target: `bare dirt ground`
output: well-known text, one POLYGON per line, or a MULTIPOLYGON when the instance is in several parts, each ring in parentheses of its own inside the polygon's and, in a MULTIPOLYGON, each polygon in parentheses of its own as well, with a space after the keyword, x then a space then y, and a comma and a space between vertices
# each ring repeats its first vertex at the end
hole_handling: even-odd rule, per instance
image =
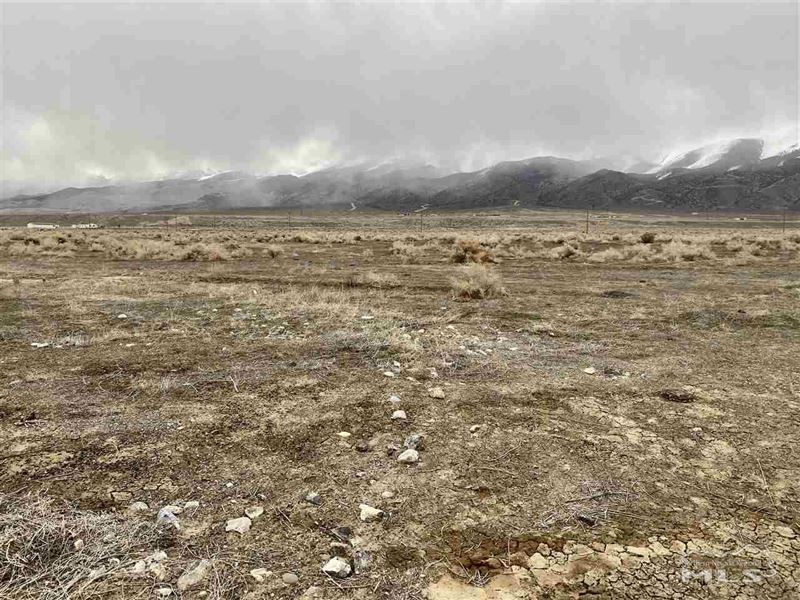
POLYGON ((595 215, 587 236, 579 214, 522 213, 515 215, 396 217, 346 215, 190 217, 191 225, 34 233, 18 227, 0 230, 0 594, 4 598, 345 598, 415 599, 800 597, 800 236, 792 223, 785 233, 768 223, 595 215), (226 524, 246 513, 252 518, 234 523, 250 530, 226 532, 226 524))

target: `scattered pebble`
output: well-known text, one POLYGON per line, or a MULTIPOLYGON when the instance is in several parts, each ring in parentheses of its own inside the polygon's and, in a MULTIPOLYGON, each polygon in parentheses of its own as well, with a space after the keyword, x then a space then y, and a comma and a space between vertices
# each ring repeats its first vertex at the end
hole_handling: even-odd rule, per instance
POLYGON ((180 524, 178 519, 173 512, 168 509, 168 507, 164 507, 159 510, 157 515, 156 522, 160 524, 169 524, 173 525, 176 529, 180 529, 180 524))
POLYGON ((342 432, 338 432, 336 435, 343 439, 347 439, 347 438, 351 437, 351 433, 346 431, 340 431, 342 432))
POLYGON ((128 506, 128 511, 132 513, 149 511, 149 506, 145 502, 137 501, 128 506))
POLYGON ((127 319, 128 317, 125 313, 121 313, 117 315, 117 319, 127 319))
POLYGON ((422 449, 424 439, 422 435, 414 433, 405 438, 403 446, 408 449, 417 450, 422 449))
POLYGON ((273 574, 273 573, 265 568, 258 568, 250 570, 250 574, 251 576, 256 582, 261 583, 265 581, 269 577, 273 574))
POLYGON ((360 441, 355 445, 355 449, 356 451, 364 453, 369 452, 370 448, 369 443, 365 441, 360 441))
POLYGON ((416 450, 409 448, 404 451, 397 457, 397 461, 406 464, 411 464, 415 463, 419 461, 419 454, 416 450))
POLYGON ((396 373, 395 373, 392 371, 387 371, 383 372, 383 374, 384 376, 389 377, 391 378, 396 377, 396 373))
POLYGON ((352 571, 351 565, 347 561, 340 557, 332 557, 322 568, 323 572, 329 575, 340 578, 344 578, 350 575, 352 571))
POLYGON ((264 508, 261 506, 251 506, 245 509, 245 515, 252 520, 255 520, 261 516, 264 512, 264 508))
POLYGON ((225 531, 229 532, 233 531, 242 534, 246 533, 250 528, 252 523, 251 519, 245 516, 245 517, 234 518, 227 521, 225 531))
POLYGON ((481 429, 482 425, 477 424, 472 426, 471 426, 469 430, 473 434, 477 432, 481 429))
POLYGON ((394 497, 394 493, 390 491, 386 490, 388 491, 384 491, 381 493, 381 497, 385 499, 389 499, 394 497))
POLYGON ((186 511, 190 510, 194 510, 198 509, 200 505, 199 501, 191 500, 193 501, 189 501, 185 502, 183 507, 186 511))
POLYGON ((389 400, 390 403, 396 404, 401 402, 401 398, 399 396, 395 395, 391 395, 388 400, 389 400))
POLYGON ((583 371, 584 373, 592 375, 596 373, 598 371, 593 367, 586 367, 588 368, 584 368, 583 371))
POLYGON ((313 491, 308 493, 307 493, 304 499, 308 502, 315 505, 319 505, 322 503, 322 499, 319 493, 313 491))
POLYGON ((440 387, 435 387, 428 390, 429 396, 435 399, 444 399, 445 395, 443 389, 440 387))
POLYGON ((346 526, 341 526, 330 530, 330 534, 340 541, 345 542, 350 542, 353 538, 353 533, 352 529, 346 526))
POLYGON ((177 584, 179 591, 185 591, 201 583, 207 576, 211 566, 211 562, 206 559, 202 559, 194 568, 183 573, 178 579, 177 584))
POLYGON ((407 418, 406 412, 402 410, 397 410, 392 413, 391 418, 393 420, 406 420, 407 418))
POLYGON ((372 522, 380 520, 384 516, 384 511, 370 506, 365 504, 360 504, 360 519, 365 522, 372 522))
POLYGON ((74 549, 79 552, 80 551, 85 547, 85 543, 82 538, 81 540, 80 538, 76 540, 75 541, 73 545, 74 549))
POLYGON ((299 578, 296 574, 292 573, 284 573, 281 578, 284 583, 288 585, 294 585, 299 582, 299 578))
POLYGON ((167 587, 162 587, 157 589, 157 594, 161 597, 167 597, 171 595, 172 593, 172 589, 167 587))

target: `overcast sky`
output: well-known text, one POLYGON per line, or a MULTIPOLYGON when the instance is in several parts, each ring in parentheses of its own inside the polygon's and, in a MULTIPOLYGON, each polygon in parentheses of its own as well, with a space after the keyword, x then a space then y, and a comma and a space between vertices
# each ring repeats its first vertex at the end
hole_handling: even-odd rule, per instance
POLYGON ((500 160, 548 154, 579 158, 598 156, 640 156, 658 161, 667 151, 728 137, 766 135, 796 141, 798 116, 798 2, 623 3, 575 2, 404 4, 283 3, 279 4, 2 4, 2 179, 49 185, 87 182, 93 178, 148 179, 190 169, 245 169, 261 173, 302 172, 341 162, 409 157, 422 158, 448 168, 475 169, 500 160))

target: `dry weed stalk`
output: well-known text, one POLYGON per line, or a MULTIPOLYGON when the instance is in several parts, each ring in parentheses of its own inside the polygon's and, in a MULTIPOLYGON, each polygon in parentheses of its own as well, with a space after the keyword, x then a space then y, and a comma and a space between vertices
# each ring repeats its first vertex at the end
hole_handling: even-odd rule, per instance
POLYGON ((121 582, 115 577, 144 553, 152 550, 158 542, 161 534, 155 523, 121 519, 118 515, 86 512, 59 505, 41 495, 0 494, 0 597, 7 598, 48 600, 107 596, 121 582))

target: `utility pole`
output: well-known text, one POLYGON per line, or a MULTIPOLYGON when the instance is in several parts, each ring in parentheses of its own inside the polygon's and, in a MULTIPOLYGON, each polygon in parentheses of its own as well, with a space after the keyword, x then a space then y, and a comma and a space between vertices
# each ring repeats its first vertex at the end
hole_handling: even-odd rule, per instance
MULTIPOLYGON (((588 236, 589 230, 590 210, 589 206, 587 205, 586 213, 585 228, 585 234, 587 234, 588 236)), ((592 203, 592 210, 594 206, 592 203)))

